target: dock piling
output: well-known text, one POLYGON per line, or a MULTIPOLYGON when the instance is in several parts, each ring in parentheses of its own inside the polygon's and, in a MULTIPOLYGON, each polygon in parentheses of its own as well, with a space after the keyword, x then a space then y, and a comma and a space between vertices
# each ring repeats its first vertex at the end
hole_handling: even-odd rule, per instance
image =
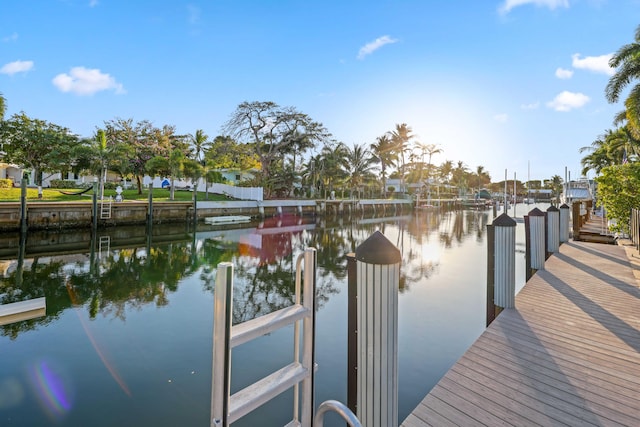
MULTIPOLYGON (((349 369, 348 390, 348 402, 355 393, 357 397, 355 412, 362 425, 373 427, 394 427, 398 425, 398 299, 401 259, 400 252, 381 232, 377 231, 355 250, 355 267, 349 268, 349 273, 355 272, 355 278, 349 277, 348 282, 356 284, 356 304, 350 299, 348 319, 355 317, 357 325, 357 366, 355 370, 357 391, 353 391, 353 369, 349 369), (351 309, 356 306, 355 315, 351 309)), ((353 361, 353 343, 348 343, 348 361, 353 361)), ((350 339, 354 335, 349 331, 350 339)), ((353 325, 351 320, 348 325, 353 325)))
POLYGON ((503 308, 513 308, 515 304, 515 241, 516 221, 504 213, 494 220, 492 224, 487 226, 488 260, 487 289, 487 315, 486 322, 487 326, 492 322, 503 308))

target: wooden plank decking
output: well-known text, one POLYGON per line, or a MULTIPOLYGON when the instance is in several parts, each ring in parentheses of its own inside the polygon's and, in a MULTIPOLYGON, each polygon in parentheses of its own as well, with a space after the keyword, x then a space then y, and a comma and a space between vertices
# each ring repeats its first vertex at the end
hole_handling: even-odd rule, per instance
POLYGON ((559 252, 547 260, 544 270, 537 272, 516 297, 516 308, 504 310, 404 421, 403 427, 440 426, 640 426, 640 289, 634 274, 640 269, 640 255, 634 250, 623 246, 571 241, 562 245, 559 252))
POLYGON ((602 216, 591 215, 587 221, 581 226, 579 232, 574 234, 573 239, 583 241, 599 243, 614 244, 616 240, 615 236, 610 232, 608 230, 607 218, 602 216))

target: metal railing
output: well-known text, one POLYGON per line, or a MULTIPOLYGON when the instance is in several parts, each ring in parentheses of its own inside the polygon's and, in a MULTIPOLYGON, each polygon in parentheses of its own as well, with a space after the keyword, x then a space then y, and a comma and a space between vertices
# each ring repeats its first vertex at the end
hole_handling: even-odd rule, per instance
POLYGON ((319 406, 314 419, 314 427, 323 427, 324 417, 325 413, 331 411, 335 412, 345 420, 350 427, 362 427, 361 423, 353 412, 345 405, 338 401, 332 400, 327 400, 319 406))
POLYGON ((308 248, 297 258, 295 288, 295 304, 291 306, 263 316, 232 326, 231 315, 232 311, 233 265, 225 262, 218 265, 215 288, 214 303, 213 360, 212 375, 211 426, 226 427, 288 389, 294 388, 293 420, 287 426, 311 426, 313 415, 313 399, 315 359, 314 354, 315 290, 317 255, 315 248, 308 248), (230 396, 231 356, 232 348, 275 331, 294 323, 294 349, 293 360, 290 364, 235 393, 230 396), (300 360, 300 329, 302 325, 302 360, 300 360), (299 414, 299 406, 303 409, 299 414))

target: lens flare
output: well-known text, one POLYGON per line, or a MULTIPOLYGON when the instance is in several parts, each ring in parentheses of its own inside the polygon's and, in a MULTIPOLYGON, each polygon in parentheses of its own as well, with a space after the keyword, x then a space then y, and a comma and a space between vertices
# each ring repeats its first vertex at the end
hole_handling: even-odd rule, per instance
POLYGON ((30 372, 30 381, 36 396, 43 409, 49 416, 55 420, 61 419, 66 413, 72 409, 73 401, 73 392, 71 384, 66 377, 60 368, 46 361, 40 361, 31 367, 30 372))

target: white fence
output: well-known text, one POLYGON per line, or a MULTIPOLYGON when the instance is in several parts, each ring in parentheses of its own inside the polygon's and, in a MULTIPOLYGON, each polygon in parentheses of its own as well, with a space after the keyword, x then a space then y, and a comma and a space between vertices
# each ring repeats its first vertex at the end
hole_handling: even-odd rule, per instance
MULTIPOLYGON (((225 194, 237 199, 244 200, 252 200, 263 201, 263 187, 237 187, 224 184, 214 183, 209 186, 209 192, 214 193, 225 194)), ((199 191, 204 191, 204 188, 201 190, 199 185, 198 189, 199 191)), ((203 188, 204 184, 202 184, 203 188)))
MULTIPOLYGON (((263 201, 263 187, 238 187, 230 185, 215 183, 209 183, 208 193, 212 193, 225 194, 233 198, 241 200, 248 200, 263 201)), ((145 176, 143 180, 143 185, 148 186, 152 181, 154 188, 159 188, 163 187, 163 182, 166 186, 170 183, 168 178, 152 178, 145 176)), ((181 188, 192 187, 192 181, 177 179, 173 182, 176 188, 181 188)), ((205 184, 204 180, 200 179, 197 185, 197 191, 201 192, 205 192, 205 184)))

